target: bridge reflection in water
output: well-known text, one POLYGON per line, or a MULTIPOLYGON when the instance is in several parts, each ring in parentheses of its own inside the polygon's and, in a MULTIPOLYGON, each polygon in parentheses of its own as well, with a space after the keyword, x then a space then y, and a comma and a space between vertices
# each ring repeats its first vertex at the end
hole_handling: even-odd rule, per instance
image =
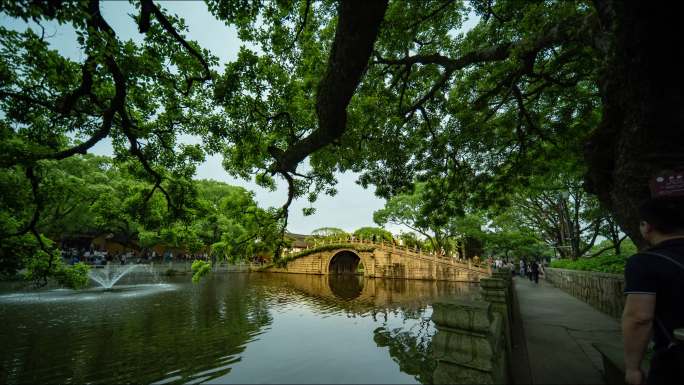
MULTIPOLYGON (((434 327, 430 319, 432 302, 445 298, 478 296, 478 286, 466 283, 389 279, 371 279, 352 274, 327 275, 249 273, 213 274, 197 286, 186 277, 169 277, 168 282, 174 289, 147 296, 107 295, 91 299, 54 301, 32 302, 4 302, 0 294, 0 317, 6 326, 0 331, 3 347, 0 351, 0 383, 96 383, 106 381, 114 383, 198 383, 204 381, 214 383, 288 383, 344 381, 350 383, 431 382, 435 366, 431 356, 434 327)), ((43 294, 48 298, 63 296, 60 291, 43 294)))
POLYGON ((373 279, 354 274, 327 275, 327 276, 303 274, 261 274, 254 274, 251 278, 258 282, 263 278, 265 282, 273 283, 297 295, 305 296, 308 302, 324 303, 328 306, 335 306, 338 310, 363 312, 367 309, 374 308, 385 308, 389 310, 396 308, 410 308, 423 307, 441 299, 445 299, 457 297, 465 299, 474 298, 479 298, 479 285, 473 283, 461 282, 417 280, 401 279, 373 279))
POLYGON ((380 325, 372 331, 373 342, 379 347, 387 348, 391 359, 399 365, 401 372, 411 375, 420 383, 432 384, 435 373, 440 370, 433 356, 432 340, 436 330, 430 317, 432 313, 431 304, 437 301, 456 298, 465 299, 479 299, 479 285, 470 283, 419 280, 377 279, 365 278, 361 275, 343 274, 326 276, 302 274, 264 274, 256 277, 266 276, 268 280, 274 280, 278 285, 288 289, 291 296, 300 298, 323 313, 342 313, 354 316, 369 316, 380 325))
POLYGON ((355 274, 346 274, 344 275, 331 275, 327 277, 329 288, 332 293, 338 298, 344 300, 352 300, 357 298, 362 295, 364 284, 364 278, 355 274))

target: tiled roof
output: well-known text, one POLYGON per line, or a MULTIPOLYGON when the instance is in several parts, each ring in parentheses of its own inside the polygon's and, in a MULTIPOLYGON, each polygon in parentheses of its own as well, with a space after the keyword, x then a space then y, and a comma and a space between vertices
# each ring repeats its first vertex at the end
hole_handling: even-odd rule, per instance
POLYGON ((311 236, 308 235, 298 234, 287 232, 286 232, 285 236, 293 241, 291 247, 296 248, 304 248, 308 247, 308 243, 306 239, 311 236))

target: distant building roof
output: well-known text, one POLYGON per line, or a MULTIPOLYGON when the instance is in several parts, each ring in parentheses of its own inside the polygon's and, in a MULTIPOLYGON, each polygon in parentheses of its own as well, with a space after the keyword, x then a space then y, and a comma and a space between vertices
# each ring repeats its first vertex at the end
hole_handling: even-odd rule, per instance
POLYGON ((306 248, 310 245, 309 244, 306 239, 310 237, 309 235, 298 234, 287 232, 286 231, 285 236, 285 237, 291 240, 292 240, 291 248, 306 248))

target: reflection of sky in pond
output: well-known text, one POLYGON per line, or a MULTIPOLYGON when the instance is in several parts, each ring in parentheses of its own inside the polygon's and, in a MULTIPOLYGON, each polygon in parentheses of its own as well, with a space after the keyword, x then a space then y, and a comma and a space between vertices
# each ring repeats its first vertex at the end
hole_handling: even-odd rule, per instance
MULTIPOLYGON (((361 316, 351 316, 343 314, 335 314, 322 317, 315 309, 308 305, 290 304, 273 311, 273 321, 268 330, 260 339, 248 345, 240 362, 236 363, 229 374, 215 380, 215 382, 232 383, 277 383, 283 381, 302 383, 354 383, 360 380, 366 383, 416 383, 413 377, 399 371, 396 363, 390 360, 387 349, 378 349, 372 337, 373 331, 382 323, 374 321, 368 314, 361 316)), ((402 327, 401 318, 390 313, 387 318, 391 327, 402 327)))
POLYGON ((434 332, 429 321, 431 302, 438 298, 471 295, 474 291, 466 284, 441 282, 349 279, 331 280, 327 277, 278 274, 226 274, 213 276, 198 285, 189 284, 189 276, 174 278, 164 285, 133 285, 131 281, 109 293, 91 289, 78 293, 61 290, 0 294, 0 319, 4 326, 0 331, 3 348, 0 352, 0 383, 88 382, 97 383, 143 382, 151 383, 412 383, 431 380, 431 365, 418 341, 434 332))

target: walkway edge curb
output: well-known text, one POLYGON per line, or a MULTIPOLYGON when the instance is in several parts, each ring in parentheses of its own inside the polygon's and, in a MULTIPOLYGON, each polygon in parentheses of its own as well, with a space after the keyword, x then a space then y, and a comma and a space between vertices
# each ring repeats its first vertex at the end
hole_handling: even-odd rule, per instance
POLYGON ((523 325, 517 293, 515 289, 515 280, 512 280, 513 289, 512 291, 513 295, 512 302, 513 312, 512 333, 511 340, 513 345, 511 350, 510 365, 511 383, 516 385, 527 384, 535 384, 534 380, 532 376, 532 371, 529 362, 529 357, 525 333, 523 325))

